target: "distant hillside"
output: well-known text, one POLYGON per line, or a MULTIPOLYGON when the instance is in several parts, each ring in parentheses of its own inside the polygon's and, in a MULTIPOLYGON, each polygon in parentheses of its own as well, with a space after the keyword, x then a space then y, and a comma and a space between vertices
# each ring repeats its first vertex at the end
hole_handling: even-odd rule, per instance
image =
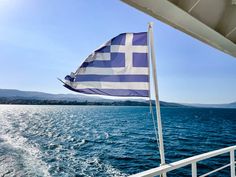
POLYGON ((59 100, 76 101, 81 101, 79 102, 86 101, 97 101, 98 99, 101 100, 101 98, 85 96, 76 94, 53 94, 41 92, 31 91, 25 91, 10 89, 0 89, 0 97, 4 98, 17 99, 27 99, 44 100, 59 100))
POLYGON ((185 104, 183 105, 196 107, 207 108, 236 108, 236 102, 231 102, 233 103, 219 104, 185 104))
MULTIPOLYGON (((104 99, 99 97, 95 97, 87 96, 76 94, 52 94, 40 92, 28 91, 24 91, 9 89, 0 89, 0 104, 28 104, 41 105, 45 104, 54 105, 122 105, 127 106, 125 105, 132 106, 147 106, 149 105, 148 101, 141 99, 120 100, 104 99)), ((162 107, 187 107, 187 106, 176 103, 172 103, 164 102, 161 101, 160 103, 162 107)))
POLYGON ((226 107, 231 108, 236 108, 236 102, 234 102, 226 105, 228 106, 226 107))

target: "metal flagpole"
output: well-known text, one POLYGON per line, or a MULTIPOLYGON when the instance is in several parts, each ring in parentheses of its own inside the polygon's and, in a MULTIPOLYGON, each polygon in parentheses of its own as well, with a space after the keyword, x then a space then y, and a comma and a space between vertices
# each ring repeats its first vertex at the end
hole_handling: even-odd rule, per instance
MULTIPOLYGON (((158 127, 159 146, 159 147, 161 163, 160 165, 164 165, 165 163, 164 146, 163 141, 162 128, 161 115, 160 110, 160 106, 158 92, 158 86, 156 74, 156 64, 154 48, 153 41, 153 24, 151 21, 148 25, 148 31, 149 41, 149 45, 151 50, 151 54, 152 72, 154 85, 155 91, 155 95, 156 111, 158 127)), ((166 176, 164 173, 163 176, 166 176)))
MULTIPOLYGON (((151 87, 150 80, 151 82, 150 69, 150 54, 148 51, 148 72, 149 80, 148 84, 149 96, 149 101, 150 115, 151 115, 154 127, 155 134, 156 138, 157 145, 157 149, 159 149, 158 136, 156 125, 155 118, 153 110, 151 95, 151 87)), ((148 38, 148 46, 150 42, 149 40, 149 36, 148 38)))

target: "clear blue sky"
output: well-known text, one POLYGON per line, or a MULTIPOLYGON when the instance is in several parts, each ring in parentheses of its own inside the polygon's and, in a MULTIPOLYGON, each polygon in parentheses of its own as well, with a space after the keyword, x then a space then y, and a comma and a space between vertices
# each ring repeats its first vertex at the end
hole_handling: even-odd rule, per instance
POLYGON ((52 93, 72 93, 66 89, 55 79, 58 77, 62 78, 78 67, 88 54, 106 41, 120 33, 125 32, 133 32, 146 31, 148 22, 153 20, 154 26, 155 46, 160 99, 164 101, 170 101, 184 103, 223 103, 236 101, 236 59, 209 46, 128 6, 119 1, 113 0, 71 0, 67 1, 49 0, 0 0, 0 88, 4 88, 40 91, 52 93))

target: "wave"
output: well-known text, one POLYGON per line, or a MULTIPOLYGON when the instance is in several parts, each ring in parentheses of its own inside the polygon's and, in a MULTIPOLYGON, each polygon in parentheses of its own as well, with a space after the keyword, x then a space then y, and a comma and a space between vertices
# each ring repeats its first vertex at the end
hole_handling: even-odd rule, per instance
POLYGON ((105 176, 118 177, 125 177, 129 175, 127 174, 122 172, 118 169, 109 164, 107 164, 103 162, 97 156, 93 156, 86 159, 80 159, 81 174, 84 176, 89 177, 95 176, 95 174, 93 174, 93 170, 96 173, 100 171, 101 171, 107 175, 105 176))
MULTIPOLYGON (((30 144, 27 138, 22 136, 20 133, 15 130, 11 122, 10 121, 5 119, 2 123, 4 128, 1 131, 0 140, 1 138, 1 146, 6 148, 6 153, 7 151, 11 151, 14 153, 12 154, 8 153, 8 157, 6 158, 10 158, 13 162, 10 163, 13 163, 18 164, 22 166, 19 170, 21 171, 18 173, 30 174, 35 174, 46 177, 50 177, 51 176, 48 170, 49 169, 47 165, 42 159, 42 154, 39 148, 35 145, 34 144, 30 144), (17 157, 19 157, 23 159, 14 158, 13 155, 17 153, 17 157)), ((5 173, 8 173, 9 169, 7 172, 5 168, 4 170, 5 173)), ((13 165, 11 164, 4 164, 7 165, 13 165)))
POLYGON ((106 132, 104 132, 105 138, 108 139, 109 138, 109 134, 106 132))
POLYGON ((82 139, 82 141, 76 144, 79 146, 81 146, 86 143, 86 140, 84 139, 82 139))

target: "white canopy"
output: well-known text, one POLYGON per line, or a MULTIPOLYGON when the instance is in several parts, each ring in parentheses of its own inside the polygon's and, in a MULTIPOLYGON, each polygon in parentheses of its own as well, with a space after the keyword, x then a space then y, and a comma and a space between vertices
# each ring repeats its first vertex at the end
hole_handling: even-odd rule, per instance
POLYGON ((172 26, 202 41, 224 52, 236 57, 236 0, 121 0, 124 2, 172 26))

